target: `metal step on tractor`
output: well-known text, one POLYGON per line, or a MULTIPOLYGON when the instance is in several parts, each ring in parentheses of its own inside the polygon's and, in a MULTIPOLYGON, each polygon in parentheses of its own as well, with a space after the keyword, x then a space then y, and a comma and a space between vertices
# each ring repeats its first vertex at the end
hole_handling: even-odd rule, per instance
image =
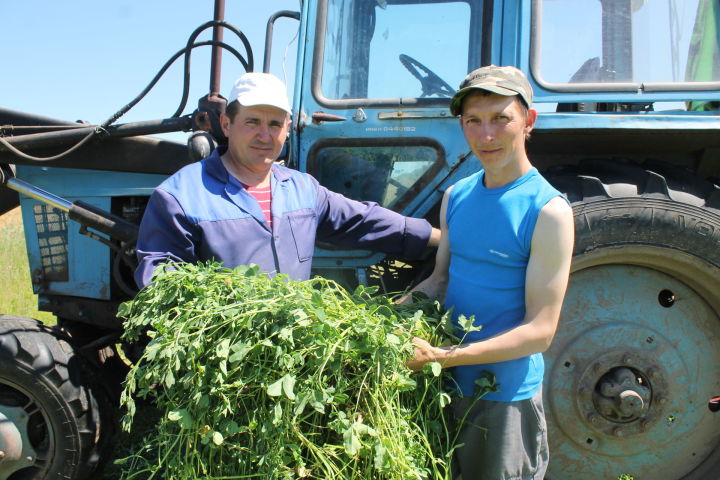
MULTIPOLYGON (((281 11, 269 20, 263 70, 268 71, 273 23, 280 17, 296 18, 299 37, 293 93, 293 128, 283 160, 287 166, 311 173, 324 185, 349 197, 374 201, 403 214, 427 218, 437 226, 440 198, 447 187, 479 169, 447 107, 455 88, 467 73, 482 65, 516 65, 532 81, 539 118, 528 145, 531 162, 572 201, 576 224, 576 243, 570 284, 556 337, 546 357, 544 392, 552 454, 548 478, 553 480, 614 479, 624 473, 643 480, 720 479, 720 417, 717 412, 720 382, 720 2, 708 0, 304 0, 300 12, 281 11)), ((142 94, 102 125, 86 125, 0 108, 1 212, 20 204, 33 286, 41 309, 57 316, 57 326, 48 327, 30 318, 0 315, 0 480, 91 479, 112 453, 118 389, 127 364, 118 357, 137 358, 137 350, 119 341, 123 325, 116 315, 118 305, 133 296, 134 241, 146 201, 155 186, 181 167, 206 156, 223 139, 217 123, 226 101, 219 93, 219 55, 214 56, 211 91, 187 114, 187 88, 175 116, 160 120, 122 124, 117 121, 153 87, 165 66, 142 94), (186 144, 149 136, 170 131, 189 132, 186 144)), ((313 271, 347 284, 376 284, 391 292, 405 288, 429 273, 434 259, 411 263, 364 251, 345 251, 317 245, 313 271)), ((168 63, 189 57, 194 48, 207 45, 229 51, 247 72, 256 69, 251 47, 241 30, 223 19, 223 0, 216 0, 215 20, 199 27, 168 63), (212 41, 196 40, 207 28, 216 31, 212 41), (221 32, 233 33, 234 42, 224 41, 221 32)))

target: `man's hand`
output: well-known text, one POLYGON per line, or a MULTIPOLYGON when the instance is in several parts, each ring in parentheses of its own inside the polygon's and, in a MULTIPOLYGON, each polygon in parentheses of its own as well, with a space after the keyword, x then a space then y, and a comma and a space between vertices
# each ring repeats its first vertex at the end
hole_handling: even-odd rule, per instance
POLYGON ((408 361, 406 364, 412 371, 419 371, 426 363, 439 360, 438 359, 436 354, 438 349, 434 347, 429 343, 421 338, 416 337, 411 340, 415 347, 414 358, 408 361))
POLYGON ((395 300, 395 304, 401 305, 402 304, 408 303, 412 303, 412 294, 408 293, 399 298, 395 300))

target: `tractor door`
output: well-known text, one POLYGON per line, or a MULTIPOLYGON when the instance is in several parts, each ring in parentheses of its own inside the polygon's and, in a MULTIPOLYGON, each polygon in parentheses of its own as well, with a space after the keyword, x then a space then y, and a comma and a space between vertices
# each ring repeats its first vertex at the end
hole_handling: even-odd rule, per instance
MULTIPOLYGON (((296 151, 297 167, 312 174, 326 187, 354 199, 373 201, 401 213, 419 217, 428 216, 442 196, 437 186, 467 151, 456 121, 448 112, 449 99, 465 75, 489 57, 492 2, 480 0, 322 0, 309 6, 309 17, 317 20, 309 23, 299 87, 295 104, 299 111, 296 127, 298 142, 296 151)), ((316 252, 314 265, 317 269, 332 268, 353 269, 357 272, 383 258, 368 252, 320 249, 316 252)))

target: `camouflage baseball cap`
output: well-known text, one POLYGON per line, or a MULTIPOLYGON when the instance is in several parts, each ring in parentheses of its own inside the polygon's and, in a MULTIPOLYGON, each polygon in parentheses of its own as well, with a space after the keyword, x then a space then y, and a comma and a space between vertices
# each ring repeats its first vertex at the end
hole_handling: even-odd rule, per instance
POLYGON ((460 85, 459 89, 451 99, 450 108, 451 113, 456 116, 461 113, 462 102, 465 96, 475 89, 480 89, 507 96, 518 95, 523 99, 529 108, 532 104, 533 93, 532 88, 523 72, 515 67, 511 66, 501 66, 489 65, 477 69, 468 74, 460 85))

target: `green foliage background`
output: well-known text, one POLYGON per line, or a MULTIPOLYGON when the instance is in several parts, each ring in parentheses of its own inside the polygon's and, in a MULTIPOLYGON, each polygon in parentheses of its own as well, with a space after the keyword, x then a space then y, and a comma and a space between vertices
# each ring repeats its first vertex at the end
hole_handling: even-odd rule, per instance
POLYGON ((42 321, 47 324, 51 325, 55 323, 55 317, 47 312, 40 312, 37 308, 37 295, 33 294, 23 229, 19 209, 16 209, 0 217, 0 272, 0 277, 4 286, 0 295, 0 314, 23 316, 34 318, 42 321))

